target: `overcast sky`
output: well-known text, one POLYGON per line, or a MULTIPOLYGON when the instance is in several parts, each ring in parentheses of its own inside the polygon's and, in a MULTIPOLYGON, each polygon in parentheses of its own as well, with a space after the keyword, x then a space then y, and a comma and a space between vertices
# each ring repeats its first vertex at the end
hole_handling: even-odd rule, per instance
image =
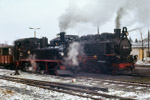
POLYGON ((0 43, 3 43, 7 41, 10 45, 16 39, 28 37, 33 37, 33 30, 29 29, 29 27, 39 27, 42 29, 38 30, 37 31, 37 37, 40 37, 45 36, 49 38, 50 39, 54 38, 55 34, 59 32, 58 21, 59 16, 63 13, 68 5, 69 1, 70 0, 0 0, 0 35, 1 33, 0 43))
MULTIPOLYGON (((38 38, 43 37, 43 36, 48 37, 49 40, 55 37, 57 33, 61 32, 60 31, 59 26, 59 19, 62 14, 66 12, 66 10, 69 6, 72 1, 73 0, 0 0, 0 35, 1 33, 0 43, 4 43, 6 42, 9 44, 13 44, 13 41, 17 39, 24 38, 33 37, 34 35, 34 31, 28 28, 30 27, 39 28, 41 29, 37 30, 37 36, 38 38)), ((92 34, 96 33, 96 24, 95 26, 89 23, 85 23, 87 24, 79 24, 78 27, 72 28, 68 28, 70 29, 66 30, 67 34, 72 34, 81 35, 79 36, 86 34, 92 34)), ((113 19, 114 18, 113 16, 115 15, 112 15, 112 18, 111 18, 102 25, 101 24, 100 31, 101 32, 113 32, 113 30, 115 27, 115 23, 113 19)), ((79 7, 83 5, 87 1, 85 0, 78 0, 79 7)), ((130 29, 132 28, 131 26, 130 29)), ((91 0, 93 1, 95 0, 91 0)))

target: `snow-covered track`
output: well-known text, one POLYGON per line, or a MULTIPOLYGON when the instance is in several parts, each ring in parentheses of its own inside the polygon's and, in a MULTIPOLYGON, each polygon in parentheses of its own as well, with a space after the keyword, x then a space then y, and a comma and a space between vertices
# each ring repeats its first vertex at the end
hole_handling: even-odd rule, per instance
MULTIPOLYGON (((112 79, 105 79, 101 78, 97 79, 96 78, 92 78, 93 83, 94 81, 97 82, 104 82, 112 84, 114 84, 118 85, 116 84, 120 85, 124 85, 129 86, 130 85, 131 86, 144 87, 150 87, 150 84, 148 83, 137 82, 129 81, 120 80, 112 79)), ((84 80, 91 80, 91 78, 85 77, 77 77, 77 79, 84 80)))
POLYGON ((112 95, 110 95, 103 93, 98 93, 97 90, 100 90, 104 92, 104 91, 106 92, 109 90, 105 88, 94 87, 90 87, 86 86, 77 85, 62 83, 51 82, 43 81, 28 79, 21 78, 17 78, 5 76, 0 76, 0 79, 2 79, 15 82, 21 83, 29 85, 38 87, 51 90, 55 91, 69 94, 74 95, 80 96, 81 97, 90 98, 95 100, 99 100, 103 97, 107 98, 111 98, 127 100, 131 100, 133 99, 121 97, 112 95), (97 97, 92 97, 95 96, 97 97), (86 96, 85 94, 86 92, 86 96))

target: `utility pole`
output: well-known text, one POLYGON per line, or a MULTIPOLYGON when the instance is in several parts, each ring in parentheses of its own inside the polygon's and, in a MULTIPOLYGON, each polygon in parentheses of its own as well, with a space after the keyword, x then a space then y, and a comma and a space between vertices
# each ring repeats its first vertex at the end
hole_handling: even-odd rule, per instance
POLYGON ((100 34, 99 31, 99 24, 97 27, 97 33, 100 34))
POLYGON ((35 28, 29 27, 29 29, 33 29, 34 31, 34 38, 36 38, 36 30, 41 29, 39 28, 35 28))
POLYGON ((149 29, 148 32, 148 57, 150 57, 149 46, 149 29))
POLYGON ((143 44, 144 46, 143 41, 142 32, 140 31, 142 44, 142 60, 143 62, 144 54, 144 49, 143 44))

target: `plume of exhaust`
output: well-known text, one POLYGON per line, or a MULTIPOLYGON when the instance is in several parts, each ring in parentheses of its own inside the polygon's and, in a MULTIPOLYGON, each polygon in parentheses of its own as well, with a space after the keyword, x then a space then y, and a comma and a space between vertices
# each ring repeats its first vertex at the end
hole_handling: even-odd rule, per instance
POLYGON ((130 25, 130 26, 136 23, 139 23, 139 26, 149 26, 150 24, 150 5, 149 7, 150 1, 148 0, 125 0, 125 3, 121 6, 116 13, 117 14, 116 19, 116 26, 117 28, 121 26, 125 26, 130 25))
POLYGON ((29 71, 36 72, 37 66, 36 62, 34 60, 36 59, 36 55, 30 55, 28 59, 30 60, 31 66, 29 67, 29 71))
POLYGON ((69 47, 67 57, 65 59, 65 64, 69 66, 78 66, 79 64, 78 57, 79 55, 83 55, 84 53, 83 54, 83 49, 81 45, 79 44, 81 43, 75 42, 74 42, 70 44, 69 47))
POLYGON ((135 17, 136 21, 137 21, 141 24, 143 24, 147 26, 149 26, 150 22, 150 12, 149 14, 150 10, 150 5, 149 7, 150 1, 148 0, 131 0, 131 2, 127 2, 128 6, 129 6, 128 9, 135 13, 135 17))
POLYGON ((124 8, 121 7, 117 12, 116 21, 115 19, 116 24, 116 28, 119 29, 120 29, 121 25, 121 20, 125 14, 124 8))
POLYGON ((59 19, 59 26, 61 31, 64 31, 68 29, 68 28, 72 28, 76 26, 77 24, 82 23, 89 23, 93 25, 97 25, 101 26, 102 25, 106 22, 111 18, 113 17, 118 8, 119 8, 123 5, 125 1, 123 0, 93 0, 95 1, 91 0, 71 0, 70 3, 69 7, 65 10, 67 11, 61 15, 59 19))

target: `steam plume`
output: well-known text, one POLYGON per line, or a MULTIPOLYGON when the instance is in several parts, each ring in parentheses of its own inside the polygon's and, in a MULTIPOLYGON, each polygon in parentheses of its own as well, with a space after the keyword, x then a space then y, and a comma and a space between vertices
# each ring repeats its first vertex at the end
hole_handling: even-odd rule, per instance
POLYGON ((36 59, 36 55, 30 55, 29 58, 31 65, 29 68, 29 71, 36 72, 37 66, 36 62, 34 60, 36 59))
POLYGON ((140 26, 141 25, 148 26, 150 25, 150 15, 149 10, 150 12, 150 5, 149 7, 150 1, 148 0, 126 0, 126 3, 121 7, 122 8, 118 10, 117 15, 118 16, 120 16, 121 14, 120 20, 121 20, 125 18, 125 17, 127 18, 123 21, 122 22, 120 21, 120 24, 125 25, 129 23, 130 23, 130 25, 134 24, 138 22, 140 26), (134 17, 131 18, 130 13, 131 15, 131 12, 134 17), (127 21, 128 20, 130 21, 127 21))
POLYGON ((122 7, 117 11, 117 15, 115 23, 116 21, 116 27, 118 30, 121 26, 121 20, 124 14, 124 9, 122 7))
POLYGON ((79 23, 91 23, 93 25, 99 25, 99 26, 103 24, 111 18, 112 18, 112 17, 115 13, 118 8, 122 5, 124 1, 120 0, 71 0, 71 2, 68 8, 67 8, 65 13, 60 16, 59 21, 59 26, 61 31, 64 31, 69 28, 73 28, 75 26, 79 23), (79 5, 83 4, 82 5, 82 6, 79 5))
POLYGON ((138 22, 140 26, 142 23, 142 25, 149 26, 150 22, 150 8, 149 3, 150 5, 150 0, 71 0, 71 2, 68 8, 65 13, 60 16, 59 21, 59 26, 61 31, 63 31, 69 28, 73 28, 74 27, 79 23, 90 23, 93 25, 97 25, 101 26, 101 25, 105 24, 105 22, 109 21, 109 19, 116 15, 115 22, 116 20, 116 28, 118 28, 127 25, 132 25, 138 22), (86 3, 84 5, 80 6, 81 1, 86 3))
POLYGON ((69 51, 67 55, 67 59, 66 57, 65 60, 66 65, 73 66, 78 66, 79 65, 78 56, 82 54, 83 54, 83 50, 81 46, 78 42, 72 42, 74 43, 70 44, 69 49, 69 51))

